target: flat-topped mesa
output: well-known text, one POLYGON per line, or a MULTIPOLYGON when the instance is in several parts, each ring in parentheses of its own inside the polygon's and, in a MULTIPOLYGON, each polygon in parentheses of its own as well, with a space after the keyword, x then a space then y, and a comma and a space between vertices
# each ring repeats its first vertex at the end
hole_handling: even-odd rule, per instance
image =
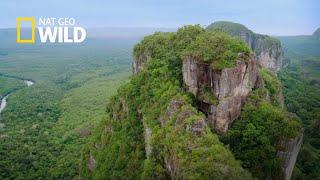
POLYGON ((231 22, 224 21, 221 21, 210 24, 207 28, 208 30, 213 31, 222 31, 226 32, 232 36, 238 37, 247 43, 248 45, 253 51, 255 55, 255 60, 264 68, 266 68, 274 72, 278 72, 282 68, 283 52, 280 41, 276 39, 266 35, 257 34, 253 32, 244 26, 240 24, 231 22))
POLYGON ((241 110, 248 95, 253 89, 261 86, 262 82, 257 65, 253 59, 246 62, 242 61, 237 61, 235 66, 230 68, 225 68, 221 70, 215 70, 208 64, 197 61, 195 58, 190 56, 183 59, 183 80, 187 91, 190 92, 196 96, 200 103, 199 109, 206 114, 209 122, 218 133, 225 133, 233 121, 241 115, 241 110))

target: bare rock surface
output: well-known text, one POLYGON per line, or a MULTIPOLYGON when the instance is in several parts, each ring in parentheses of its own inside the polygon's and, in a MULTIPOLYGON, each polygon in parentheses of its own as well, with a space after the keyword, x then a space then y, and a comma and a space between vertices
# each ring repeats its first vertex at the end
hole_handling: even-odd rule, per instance
POLYGON ((137 74, 142 71, 142 70, 151 57, 146 53, 142 53, 144 54, 139 55, 139 57, 135 58, 132 65, 133 73, 133 74, 137 74))
POLYGON ((280 143, 281 151, 280 149, 277 153, 277 156, 283 161, 282 164, 282 169, 284 173, 285 177, 285 180, 290 180, 297 158, 298 154, 300 150, 303 138, 303 134, 301 133, 300 135, 294 138, 283 141, 280 143))
POLYGON ((237 61, 237 65, 231 68, 227 68, 220 70, 214 70, 209 64, 201 63, 191 57, 188 57, 183 60, 183 78, 186 90, 196 96, 201 102, 200 109, 207 115, 209 123, 213 126, 218 133, 225 133, 232 122, 240 115, 242 107, 248 95, 255 87, 259 86, 260 77, 258 68, 257 67, 255 61, 251 60, 247 62, 237 61), (208 93, 213 95, 216 99, 216 103, 208 103, 208 101, 203 101, 200 97, 208 93), (202 92, 204 91, 210 91, 208 92, 202 92))

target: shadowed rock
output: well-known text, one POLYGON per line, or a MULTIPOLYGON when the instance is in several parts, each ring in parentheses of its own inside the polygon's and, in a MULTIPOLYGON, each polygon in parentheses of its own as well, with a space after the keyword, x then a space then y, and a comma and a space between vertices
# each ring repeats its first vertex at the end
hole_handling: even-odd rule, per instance
POLYGON ((261 82, 258 69, 254 61, 252 60, 248 62, 238 61, 236 66, 232 68, 227 68, 220 70, 214 70, 209 64, 201 63, 191 57, 188 57, 183 60, 183 78, 186 90, 195 95, 200 102, 200 109, 207 115, 209 123, 213 126, 218 133, 225 133, 232 122, 240 115, 242 107, 249 93, 254 88, 260 86, 259 82, 261 82), (203 94, 207 94, 210 93, 216 98, 216 103, 207 101, 203 98, 198 98, 203 94), (202 92, 204 91, 210 91, 208 92, 202 92))

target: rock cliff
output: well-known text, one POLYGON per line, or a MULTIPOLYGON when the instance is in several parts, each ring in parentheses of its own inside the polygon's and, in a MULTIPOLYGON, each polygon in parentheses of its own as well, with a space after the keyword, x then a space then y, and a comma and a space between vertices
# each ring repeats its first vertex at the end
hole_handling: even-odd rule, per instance
POLYGON ((290 180, 296 161, 298 155, 302 144, 303 137, 303 133, 302 133, 297 136, 297 137, 283 141, 280 144, 280 149, 277 153, 277 156, 282 159, 282 169, 284 173, 285 179, 286 180, 290 180))
POLYGON ((259 86, 261 79, 260 80, 258 69, 254 60, 251 60, 247 62, 238 61, 236 66, 232 68, 227 68, 220 70, 215 70, 208 64, 200 63, 191 57, 188 57, 183 60, 183 79, 187 90, 196 96, 200 103, 200 110, 207 114, 208 120, 218 133, 225 133, 233 121, 240 115, 242 107, 249 93, 254 88, 259 86))
POLYGON ((290 178, 295 161, 300 148, 302 136, 287 136, 287 131, 296 131, 295 126, 291 126, 281 106, 281 102, 278 102, 281 84, 275 83, 277 79, 275 74, 265 69, 261 70, 259 64, 276 72, 278 59, 281 55, 281 46, 275 45, 266 45, 266 40, 252 40, 258 37, 249 31, 242 31, 241 37, 247 42, 250 47, 255 47, 255 57, 245 43, 224 33, 207 31, 199 26, 187 26, 180 29, 175 33, 157 33, 144 39, 141 43, 135 46, 134 59, 132 66, 134 75, 128 84, 119 89, 118 94, 110 100, 107 112, 108 116, 105 123, 105 127, 101 127, 103 132, 87 151, 86 172, 89 177, 129 177, 151 179, 251 179, 251 175, 248 171, 251 164, 255 169, 251 174, 262 179, 270 176, 257 176, 256 171, 262 172, 269 159, 278 161, 277 156, 283 160, 282 168, 277 163, 275 171, 279 172, 281 168, 286 177, 290 178), (227 135, 235 127, 238 122, 242 123, 245 130, 249 127, 248 131, 238 130, 236 134, 239 138, 232 139, 234 145, 245 145, 244 149, 233 149, 231 143, 221 144, 223 135, 219 136, 215 133, 227 135), (243 159, 238 156, 245 153, 250 154, 243 159), (248 136, 242 137, 242 132, 249 132, 248 136), (249 115, 241 117, 245 113, 255 116, 250 119, 249 115), (235 158, 242 160, 243 164, 238 162, 235 158), (252 152, 257 152, 252 159, 252 152), (257 54, 260 59, 256 62, 257 54), (106 173, 100 176, 100 172, 106 173))
POLYGON ((135 58, 135 59, 132 64, 132 68, 133 74, 138 74, 143 68, 146 64, 150 58, 150 55, 148 53, 144 53, 140 55, 138 56, 140 57, 135 58))
POLYGON ((229 22, 224 21, 220 21, 212 24, 207 27, 207 29, 213 31, 217 30, 226 32, 233 36, 238 37, 245 41, 255 54, 255 59, 261 66, 270 70, 274 72, 278 72, 281 69, 282 65, 283 53, 280 41, 274 38, 270 37, 266 35, 257 34, 253 32, 244 26, 240 24, 229 22))

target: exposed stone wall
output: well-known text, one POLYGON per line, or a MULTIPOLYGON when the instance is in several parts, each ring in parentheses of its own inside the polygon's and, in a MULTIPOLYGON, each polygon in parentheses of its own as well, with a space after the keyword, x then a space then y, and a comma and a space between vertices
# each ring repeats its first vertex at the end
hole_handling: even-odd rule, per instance
POLYGON ((255 55, 255 59, 261 67, 266 68, 274 72, 278 72, 282 67, 283 56, 283 52, 280 41, 275 40, 272 42, 269 41, 268 38, 272 38, 264 35, 256 34, 248 30, 249 31, 242 31, 238 33, 240 34, 233 34, 233 36, 235 36, 239 37, 244 41, 246 42, 248 46, 252 49, 255 55))
POLYGON ((200 63, 192 57, 188 57, 183 60, 183 78, 186 90, 192 93, 197 97, 199 97, 204 88, 209 88, 210 92, 217 98, 218 104, 213 104, 199 99, 201 104, 199 108, 204 112, 205 112, 208 118, 208 122, 213 126, 218 133, 225 133, 228 129, 233 120, 239 117, 243 105, 249 93, 254 88, 258 86, 260 81, 261 81, 258 69, 254 60, 250 60, 249 62, 237 61, 237 65, 232 68, 226 68, 222 70, 215 70, 208 64, 200 63))
POLYGON ((279 41, 275 41, 271 43, 266 40, 266 37, 262 35, 257 35, 256 33, 255 38, 253 44, 254 44, 252 48, 255 53, 255 59, 261 66, 270 70, 274 72, 278 72, 282 67, 283 62, 283 53, 282 49, 281 44, 279 41))
POLYGON ((284 141, 283 140, 280 144, 281 151, 280 149, 277 153, 277 156, 282 159, 282 168, 285 176, 285 180, 290 180, 291 178, 292 172, 294 168, 298 154, 300 150, 303 138, 303 133, 300 134, 300 135, 295 138, 294 138, 284 141))
POLYGON ((149 60, 152 57, 147 53, 143 53, 136 58, 134 60, 132 64, 132 68, 133 74, 137 74, 144 68, 146 64, 149 60))

